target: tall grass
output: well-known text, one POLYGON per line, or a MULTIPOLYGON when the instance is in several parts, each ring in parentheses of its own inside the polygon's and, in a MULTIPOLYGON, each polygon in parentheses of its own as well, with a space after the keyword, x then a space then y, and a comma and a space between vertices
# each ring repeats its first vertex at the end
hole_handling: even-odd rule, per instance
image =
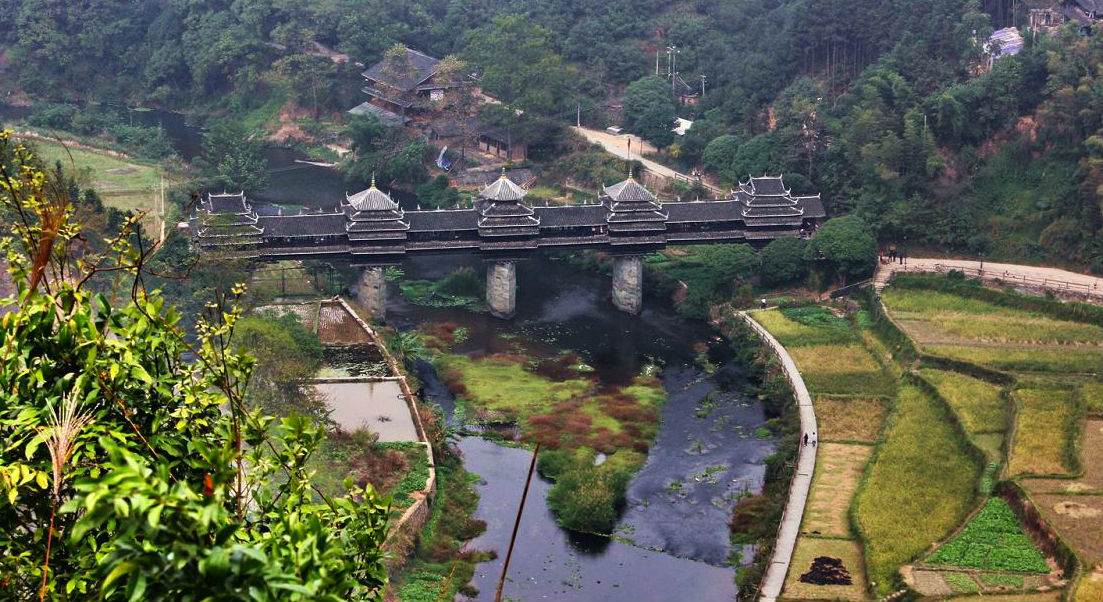
POLYGON ((1074 471, 1076 467, 1073 452, 1077 427, 1076 420, 1078 414, 1073 390, 1020 389, 1014 392, 1018 405, 1018 416, 1010 460, 1010 473, 1015 474, 1062 474, 1074 471))
POLYGON ((935 345, 926 347, 926 351, 934 355, 942 356, 1000 370, 1014 371, 1071 373, 1099 373, 1103 367, 1103 351, 1098 349, 1060 348, 1021 348, 979 347, 952 345, 935 345))
POLYGON ((899 580, 897 571, 900 566, 916 557, 958 525, 973 503, 981 468, 966 452, 965 444, 940 406, 915 387, 908 386, 901 389, 884 441, 879 448, 857 499, 855 516, 865 542, 868 574, 879 595, 891 594, 899 580))
POLYGON ((788 350, 810 390, 815 394, 882 396, 891 395, 895 388, 893 379, 887 375, 864 347, 858 343, 846 345, 814 345, 790 348, 788 350))
POLYGON ((1006 400, 1002 397, 1000 388, 987 382, 958 373, 938 370, 921 370, 920 375, 933 385, 950 404, 961 419, 963 425, 970 434, 1001 432, 1006 431, 1008 424, 1008 409, 1006 400))

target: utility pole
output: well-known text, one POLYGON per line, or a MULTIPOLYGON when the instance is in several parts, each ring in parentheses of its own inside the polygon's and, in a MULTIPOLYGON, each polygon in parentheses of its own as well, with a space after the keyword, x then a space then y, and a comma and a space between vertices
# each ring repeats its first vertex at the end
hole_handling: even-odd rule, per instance
POLYGON ((576 104, 576 125, 577 127, 581 127, 580 115, 580 102, 576 104))
POLYGON ((501 602, 504 585, 521 520, 522 515, 533 474, 537 462, 537 458, 540 447, 540 443, 538 440, 535 445, 527 476, 523 490, 521 499, 516 516, 510 542, 495 596, 495 602, 501 602))
POLYGON ((703 99, 704 93, 705 95, 705 90, 706 76, 702 74, 701 76, 700 74, 701 84, 701 98, 703 99))
POLYGON ((655 76, 658 77, 659 75, 659 47, 655 46, 655 76))
POLYGON ((164 178, 162 174, 161 178, 160 195, 160 209, 161 219, 160 242, 164 243, 166 232, 165 197, 164 178))
POLYGON ((677 72, 676 65, 676 56, 679 52, 675 44, 670 47, 671 51, 671 77, 672 91, 676 91, 677 72))

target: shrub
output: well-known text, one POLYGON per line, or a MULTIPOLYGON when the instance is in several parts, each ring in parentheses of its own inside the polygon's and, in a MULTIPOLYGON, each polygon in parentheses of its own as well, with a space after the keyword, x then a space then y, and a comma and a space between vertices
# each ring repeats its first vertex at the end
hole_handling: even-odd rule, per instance
POLYGON ((583 532, 609 534, 615 526, 620 507, 623 503, 627 477, 619 471, 605 469, 601 467, 588 467, 564 472, 558 477, 547 498, 548 505, 555 512, 558 522, 567 529, 583 532))
POLYGON ((803 239, 788 237, 774 239, 762 250, 761 281, 764 286, 776 286, 795 282, 805 277, 807 273, 807 264, 804 256, 806 243, 803 239))

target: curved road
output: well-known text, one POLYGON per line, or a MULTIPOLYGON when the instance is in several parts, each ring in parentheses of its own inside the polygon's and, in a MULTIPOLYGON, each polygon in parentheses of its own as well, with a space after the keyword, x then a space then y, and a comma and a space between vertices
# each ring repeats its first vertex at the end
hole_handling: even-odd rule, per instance
MULTIPOLYGON (((782 517, 772 558, 763 578, 759 600, 763 602, 775 602, 783 587, 795 547, 815 467, 817 446, 800 446, 796 470, 791 482, 789 497, 782 517)), ((817 423, 810 395, 797 367, 783 346, 763 327, 747 313, 742 311, 737 314, 747 322, 772 349, 779 358, 792 386, 798 407, 802 433, 813 433, 817 431, 817 423)))
MULTIPOLYGON (((605 132, 582 127, 572 126, 571 129, 592 143, 600 145, 606 151, 620 158, 640 161, 646 169, 656 174, 669 179, 675 179, 692 182, 696 179, 692 176, 683 174, 652 160, 642 157, 643 152, 650 154, 658 152, 653 146, 637 136, 630 134, 624 134, 616 135, 605 132)), ((703 187, 719 197, 728 194, 717 187, 702 180, 703 187)))

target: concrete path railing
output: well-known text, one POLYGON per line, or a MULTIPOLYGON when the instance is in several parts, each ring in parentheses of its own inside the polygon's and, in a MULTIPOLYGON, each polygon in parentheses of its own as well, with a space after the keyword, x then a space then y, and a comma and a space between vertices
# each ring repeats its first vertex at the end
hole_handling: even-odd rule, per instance
MULTIPOLYGON (((780 524, 772 558, 762 580, 759 601, 764 602, 775 602, 780 594, 788 572, 798 537, 815 467, 817 446, 811 445, 801 445, 796 470, 791 482, 789 496, 780 524)), ((738 312, 739 316, 747 322, 772 349, 781 362, 795 394, 800 419, 802 435, 817 432, 817 424, 811 397, 795 363, 782 345, 763 327, 746 312, 738 312)))
POLYGON ((1075 293, 1097 299, 1103 298, 1103 278, 1055 268, 971 260, 916 258, 908 258, 905 263, 892 262, 878 265, 874 278, 875 288, 879 293, 887 284, 895 272, 939 272, 944 273, 954 270, 962 271, 968 277, 997 280, 1010 284, 1018 284, 1060 292, 1075 293))

